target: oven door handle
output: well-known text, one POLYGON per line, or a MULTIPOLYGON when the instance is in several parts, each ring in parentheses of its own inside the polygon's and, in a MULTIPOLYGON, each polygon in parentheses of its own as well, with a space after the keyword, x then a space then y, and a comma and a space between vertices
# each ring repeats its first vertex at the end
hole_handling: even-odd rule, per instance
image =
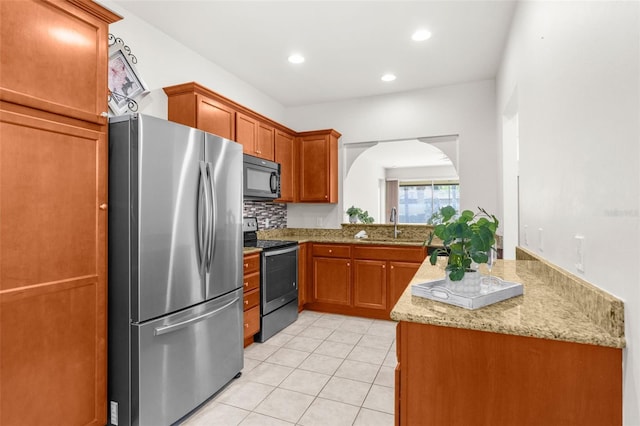
POLYGON ((295 251, 299 249, 297 245, 295 246, 285 247, 285 248, 274 250, 269 250, 263 251, 263 255, 266 257, 279 255, 289 253, 295 251))

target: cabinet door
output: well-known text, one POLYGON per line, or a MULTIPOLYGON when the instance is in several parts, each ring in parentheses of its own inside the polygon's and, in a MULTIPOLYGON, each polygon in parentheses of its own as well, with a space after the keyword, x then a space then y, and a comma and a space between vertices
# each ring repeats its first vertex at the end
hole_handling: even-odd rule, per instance
POLYGON ((243 145, 243 152, 250 155, 256 156, 257 121, 253 119, 253 118, 238 112, 236 115, 236 138, 235 140, 243 145))
POLYGON ((118 20, 117 16, 86 1, 78 8, 70 2, 54 1, 0 1, 0 99, 27 106, 92 122, 105 123, 105 119, 99 115, 106 111, 107 87, 107 75, 108 21, 112 22, 118 20))
POLYGON ((386 310, 387 305, 387 262, 378 260, 359 260, 357 259, 353 261, 354 267, 353 288, 354 292, 353 305, 355 307, 386 310))
POLYGON ((420 263, 400 262, 389 262, 389 309, 393 308, 411 280, 415 275, 421 264, 420 263))
POLYGON ((235 140, 235 116, 236 112, 231 108, 223 104, 197 94, 197 114, 196 127, 202 130, 230 140, 235 140))
POLYGON ((0 224, 0 344, 0 385, 4 391, 0 395, 0 424, 48 424, 52 421, 78 425, 104 425, 106 421, 106 309, 107 146, 105 133, 0 110, 0 205, 2 209, 0 224))
POLYGON ((317 136, 309 136, 301 138, 300 145, 300 202, 329 202, 329 191, 328 145, 326 136, 321 135, 317 136))
POLYGON ((295 137, 276 129, 275 134, 275 161, 281 164, 281 197, 275 201, 282 202, 294 202, 297 191, 296 180, 296 162, 295 137))
POLYGON ((342 305, 350 305, 351 295, 350 283, 351 279, 351 268, 349 259, 313 257, 313 294, 314 302, 328 303, 342 305))
POLYGON ((259 157, 270 161, 274 161, 274 131, 273 127, 267 125, 259 122, 257 128, 256 151, 255 155, 259 157))
POLYGON ((307 258, 309 251, 309 243, 299 243, 298 262, 298 286, 299 290, 298 301, 298 307, 299 311, 302 311, 307 300, 308 291, 307 286, 307 258))

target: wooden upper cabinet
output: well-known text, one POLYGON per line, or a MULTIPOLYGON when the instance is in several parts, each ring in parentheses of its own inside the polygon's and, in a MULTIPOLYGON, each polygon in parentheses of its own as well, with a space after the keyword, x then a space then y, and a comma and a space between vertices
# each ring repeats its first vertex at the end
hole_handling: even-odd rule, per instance
POLYGON ((197 117, 196 126, 192 126, 230 140, 235 140, 235 129, 234 125, 235 111, 221 103, 215 101, 202 96, 197 96, 197 117))
POLYGON ((275 136, 274 140, 275 150, 275 161, 281 164, 281 197, 275 201, 279 202, 295 202, 297 198, 297 180, 296 141, 295 136, 275 129, 275 136))
POLYGON ((117 21, 120 17, 88 1, 0 1, 0 100, 104 125, 107 120, 100 114, 107 111, 107 94, 108 24, 117 21))
POLYGON ((238 112, 236 115, 236 136, 235 140, 239 143, 243 145, 243 152, 250 155, 256 156, 256 144, 258 123, 255 119, 247 115, 238 112))
POLYGON ((208 95, 208 89, 204 88, 196 83, 186 83, 176 86, 167 87, 163 89, 168 97, 168 119, 172 121, 202 130, 230 140, 236 140, 236 109, 227 103, 216 99, 208 95))
POLYGON ((274 128, 265 123, 259 122, 257 127, 256 150, 256 156, 267 160, 274 161, 274 128))
POLYGON ((322 131, 305 132, 300 134, 299 152, 299 202, 315 202, 334 203, 338 202, 338 138, 342 135, 334 130, 320 130, 322 131))

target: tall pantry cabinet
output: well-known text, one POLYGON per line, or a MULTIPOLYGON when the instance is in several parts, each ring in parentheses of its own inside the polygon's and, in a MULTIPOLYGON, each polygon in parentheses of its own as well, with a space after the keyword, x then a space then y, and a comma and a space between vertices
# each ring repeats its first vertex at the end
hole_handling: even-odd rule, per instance
POLYGON ((107 184, 107 89, 108 25, 121 17, 87 0, 28 0, 14 1, 0 0, 0 423, 4 426, 45 424, 102 425, 106 423, 107 184))

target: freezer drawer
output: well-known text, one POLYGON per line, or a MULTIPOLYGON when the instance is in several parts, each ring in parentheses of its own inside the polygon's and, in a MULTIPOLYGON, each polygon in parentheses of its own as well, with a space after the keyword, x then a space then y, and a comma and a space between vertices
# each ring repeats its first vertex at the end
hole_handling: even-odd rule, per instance
POLYGON ((131 364, 139 366, 139 375, 133 374, 133 379, 139 378, 139 383, 132 384, 137 391, 133 401, 134 411, 139 411, 137 426, 169 425, 188 413, 228 383, 243 368, 243 295, 240 289, 188 310, 139 326, 133 326, 132 336, 138 343, 138 348, 132 356, 139 356, 139 361, 131 364))

